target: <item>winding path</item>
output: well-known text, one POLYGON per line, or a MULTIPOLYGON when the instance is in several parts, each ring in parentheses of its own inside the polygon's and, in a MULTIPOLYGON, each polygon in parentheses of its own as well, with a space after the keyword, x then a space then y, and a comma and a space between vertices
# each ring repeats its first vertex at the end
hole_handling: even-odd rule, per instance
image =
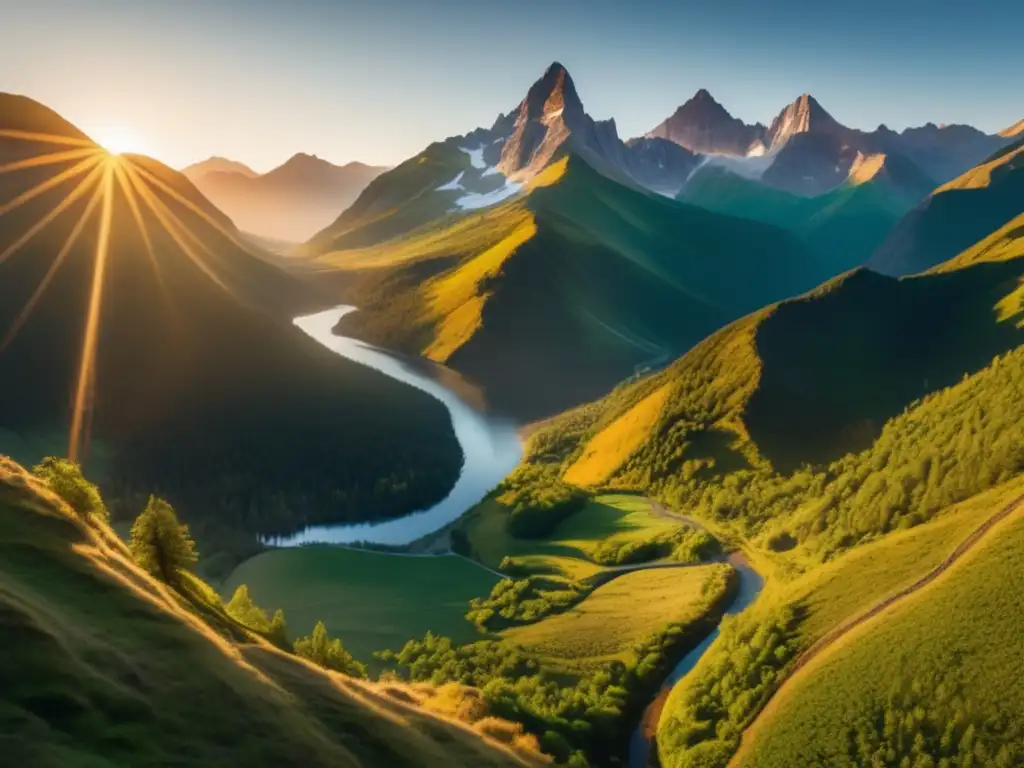
POLYGON ((825 634, 799 655, 796 661, 764 706, 742 733, 739 747, 728 764, 732 768, 739 766, 759 727, 770 713, 777 709, 795 678, 838 642, 854 630, 882 613, 895 604, 926 587, 948 570, 975 547, 997 524, 1007 519, 1015 511, 1024 506, 1024 494, 1013 500, 983 522, 948 555, 942 562, 913 584, 881 601, 868 610, 825 634))

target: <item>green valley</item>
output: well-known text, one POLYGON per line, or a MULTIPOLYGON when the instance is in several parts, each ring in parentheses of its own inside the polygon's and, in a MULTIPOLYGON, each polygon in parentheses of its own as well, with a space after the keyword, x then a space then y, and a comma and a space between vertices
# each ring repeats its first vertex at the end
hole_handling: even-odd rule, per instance
POLYGON ((6 86, 45 94, 78 124, 27 96, 0 93, 0 764, 29 768, 340 766, 344 768, 1023 768, 1024 735, 1024 132, 1010 97, 1022 64, 1012 11, 979 5, 928 10, 733 5, 692 10, 673 4, 467 4, 247 4, 243 14, 201 3, 91 4, 55 0, 5 11, 6 86), (572 76, 558 60, 518 87, 553 43, 578 64, 600 112, 586 112, 572 76), (972 124, 914 121, 923 107, 972 124), (729 112, 696 77, 737 105, 729 112))

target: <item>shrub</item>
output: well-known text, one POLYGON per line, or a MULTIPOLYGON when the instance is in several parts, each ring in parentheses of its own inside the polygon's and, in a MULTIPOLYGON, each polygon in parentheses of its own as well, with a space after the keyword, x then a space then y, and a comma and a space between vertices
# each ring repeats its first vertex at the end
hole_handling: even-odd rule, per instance
POLYGON ((77 514, 86 519, 97 519, 106 522, 109 518, 109 513, 96 486, 87 481, 82 474, 80 465, 70 460, 48 456, 33 468, 33 473, 42 480, 48 487, 71 507, 77 514))
POLYGON ((294 650, 297 655, 313 662, 322 667, 354 677, 365 678, 367 674, 366 667, 343 648, 341 641, 337 638, 330 638, 323 622, 319 621, 310 636, 297 639, 294 644, 294 650))

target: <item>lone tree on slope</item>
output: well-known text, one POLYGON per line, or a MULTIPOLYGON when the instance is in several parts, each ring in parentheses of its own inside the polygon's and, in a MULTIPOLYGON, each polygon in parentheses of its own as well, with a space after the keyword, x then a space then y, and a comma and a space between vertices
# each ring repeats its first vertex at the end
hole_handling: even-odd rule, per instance
POLYGON ((197 562, 197 556, 194 543, 189 534, 187 525, 180 524, 172 506, 163 499, 151 496, 145 509, 136 520, 131 528, 130 550, 137 563, 153 576, 174 587, 180 585, 180 572, 189 568, 197 562))

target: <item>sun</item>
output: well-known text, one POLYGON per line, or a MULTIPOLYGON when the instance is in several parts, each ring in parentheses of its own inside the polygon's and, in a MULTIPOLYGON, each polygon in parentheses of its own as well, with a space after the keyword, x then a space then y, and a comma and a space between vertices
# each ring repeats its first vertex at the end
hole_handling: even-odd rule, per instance
POLYGON ((119 125, 100 126, 92 130, 90 134, 95 141, 108 152, 113 155, 134 154, 149 155, 153 154, 150 145, 143 136, 128 126, 119 125))

